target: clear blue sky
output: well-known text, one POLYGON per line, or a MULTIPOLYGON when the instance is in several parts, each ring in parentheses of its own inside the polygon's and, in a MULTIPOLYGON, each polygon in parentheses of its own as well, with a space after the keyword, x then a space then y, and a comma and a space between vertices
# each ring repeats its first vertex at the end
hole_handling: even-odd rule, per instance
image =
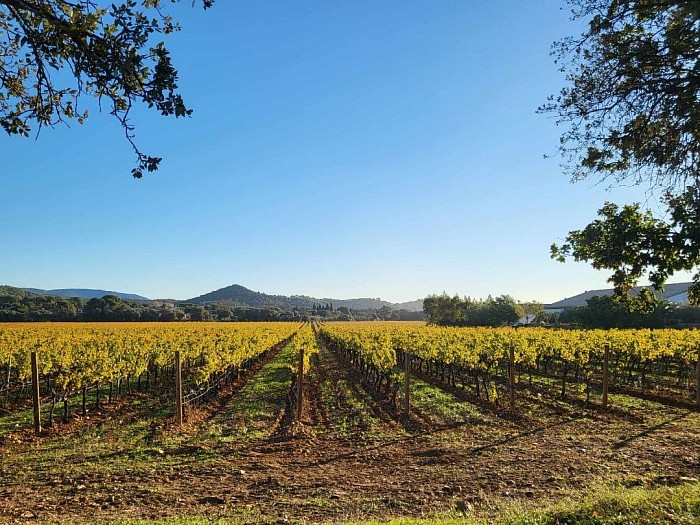
POLYGON ((551 119, 534 112, 565 80, 548 54, 552 40, 581 31, 568 17, 563 0, 427 1, 302 1, 230 2, 221 0, 208 12, 182 4, 172 9, 184 30, 166 38, 181 79, 181 91, 194 112, 189 120, 168 119, 144 109, 134 113, 138 142, 146 152, 164 157, 160 171, 135 181, 130 176, 134 156, 110 115, 93 113, 86 126, 43 130, 38 140, 0 137, 5 152, 1 178, 0 283, 39 288, 88 287, 132 292, 151 297, 187 298, 235 283, 263 292, 344 298, 368 296, 401 302, 444 291, 477 297, 507 293, 521 300, 535 299, 547 302, 606 285, 606 275, 572 262, 562 265, 549 259, 549 245, 590 221, 605 199, 625 203, 644 197, 640 189, 627 188, 610 191, 591 182, 570 185, 557 160, 542 157, 555 151, 560 132, 551 119))

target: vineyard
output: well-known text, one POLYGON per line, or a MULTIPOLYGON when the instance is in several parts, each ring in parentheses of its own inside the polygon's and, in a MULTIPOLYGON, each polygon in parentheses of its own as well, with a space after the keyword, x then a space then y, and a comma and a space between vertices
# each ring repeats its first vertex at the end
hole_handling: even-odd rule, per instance
POLYGON ((82 414, 86 412, 86 398, 90 390, 94 392, 95 404, 99 407, 101 387, 108 385, 108 402, 125 390, 162 390, 172 386, 176 379, 185 381, 185 394, 181 402, 184 406, 206 399, 257 359, 276 346, 291 339, 296 332, 297 323, 283 323, 220 325, 154 324, 126 323, 121 325, 103 324, 34 325, 30 324, 7 325, 0 329, 0 359, 6 366, 5 382, 0 393, 8 406, 11 402, 19 405, 31 395, 32 352, 40 356, 36 368, 38 392, 51 405, 49 426, 53 423, 54 406, 60 401, 64 407, 64 420, 68 417, 67 408, 71 397, 79 393, 82 401, 82 414))
POLYGON ((227 516, 246 522, 276 522, 282 519, 328 520, 423 515, 427 513, 482 513, 507 500, 543 502, 604 482, 652 486, 696 482, 700 474, 699 354, 700 330, 589 330, 442 328, 409 322, 361 323, 193 323, 0 324, 0 502, 0 522, 40 519, 61 522, 61 509, 67 506, 81 519, 109 522, 119 517, 171 517, 189 514, 227 516))
POLYGON ((608 382, 635 390, 641 395, 655 395, 687 404, 694 400, 700 407, 700 330, 552 330, 541 328, 514 329, 420 327, 397 323, 378 326, 369 324, 336 324, 323 327, 321 335, 327 343, 345 353, 351 361, 368 375, 377 388, 383 389, 395 399, 401 381, 396 365, 409 359, 409 368, 438 378, 449 385, 473 389, 476 396, 490 401, 498 398, 498 383, 504 383, 533 385, 533 376, 560 379, 562 397, 568 393, 584 391, 586 402, 590 401, 592 386, 608 382))

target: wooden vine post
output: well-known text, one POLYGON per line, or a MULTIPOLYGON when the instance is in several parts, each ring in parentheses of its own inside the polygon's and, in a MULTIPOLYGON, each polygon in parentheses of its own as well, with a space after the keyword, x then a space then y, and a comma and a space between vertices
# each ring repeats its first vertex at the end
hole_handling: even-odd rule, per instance
POLYGON ((9 356, 8 359, 7 372, 6 387, 6 391, 5 395, 6 403, 9 398, 10 390, 11 371, 12 361, 12 356, 9 356))
POLYGON ((405 411, 406 415, 410 415, 411 404, 410 397, 410 386, 411 364, 411 355, 406 352, 404 353, 405 359, 405 411))
POLYGON ((84 418, 87 414, 86 403, 86 395, 87 389, 86 385, 83 385, 81 390, 82 394, 82 415, 84 418))
POLYGON ((184 419, 183 392, 182 383, 182 371, 180 350, 175 351, 175 377, 176 399, 176 416, 178 425, 182 426, 184 419))
POLYGON ((31 352, 31 363, 32 385, 33 410, 34 428, 35 434, 40 434, 42 430, 41 423, 40 402, 39 379, 37 356, 37 352, 31 352))
POLYGON ((304 367, 304 348, 302 347, 299 351, 298 366, 297 389, 297 398, 296 417, 296 421, 300 423, 302 415, 303 393, 304 367))
POLYGON ((602 408, 605 409, 608 407, 608 401, 609 379, 609 367, 610 347, 609 343, 605 343, 604 348, 603 376, 602 393, 603 397, 602 402, 602 408))
POLYGON ((699 410, 700 408, 700 346, 698 349, 698 356, 696 366, 696 405, 699 410))
POLYGON ((509 383, 510 405, 511 410, 515 410, 515 353, 513 344, 510 345, 509 362, 509 383))

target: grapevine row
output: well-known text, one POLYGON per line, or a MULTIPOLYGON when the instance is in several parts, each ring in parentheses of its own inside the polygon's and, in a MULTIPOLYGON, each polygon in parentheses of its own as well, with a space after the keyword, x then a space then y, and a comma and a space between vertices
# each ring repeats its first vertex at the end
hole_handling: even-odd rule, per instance
POLYGON ((397 364, 403 362, 407 353, 413 357, 413 366, 417 371, 433 376, 453 386, 472 387, 478 396, 488 399, 496 395, 495 382, 508 380, 511 349, 520 382, 525 374, 530 385, 533 375, 559 379, 563 395, 569 384, 585 385, 588 398, 591 386, 600 382, 605 348, 610 352, 610 368, 614 382, 635 387, 673 390, 685 397, 697 381, 696 376, 700 343, 700 330, 551 330, 543 328, 514 329, 510 328, 456 328, 425 326, 412 323, 327 323, 319 331, 324 340, 343 354, 355 365, 373 378, 376 386, 389 392, 399 376, 397 364))
POLYGON ((172 378, 175 352, 179 350, 188 384, 187 402, 199 400, 246 367, 249 362, 293 335, 298 328, 298 323, 238 323, 234 324, 212 323, 170 323, 34 324, 0 324, 0 366, 3 372, 0 382, 0 399, 6 406, 10 401, 20 402, 29 396, 30 356, 32 352, 38 352, 43 394, 54 404, 61 399, 67 408, 68 397, 82 391, 84 411, 86 389, 95 388, 96 401, 99 405, 100 385, 109 385, 109 398, 115 385, 119 391, 124 382, 130 390, 133 379, 140 388, 142 381, 148 387, 160 383, 166 387, 172 378))

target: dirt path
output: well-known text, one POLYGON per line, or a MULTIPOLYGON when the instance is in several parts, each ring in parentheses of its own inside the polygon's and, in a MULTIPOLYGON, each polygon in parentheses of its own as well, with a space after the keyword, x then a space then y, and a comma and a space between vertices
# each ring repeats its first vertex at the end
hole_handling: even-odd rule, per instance
POLYGON ((396 414, 387 403, 363 386, 362 376, 352 368, 340 362, 336 355, 326 348, 322 346, 311 360, 311 367, 306 380, 305 402, 302 413, 302 422, 311 425, 317 434, 331 434, 336 436, 362 438, 368 435, 392 435, 402 433, 403 429, 396 419, 396 414))

